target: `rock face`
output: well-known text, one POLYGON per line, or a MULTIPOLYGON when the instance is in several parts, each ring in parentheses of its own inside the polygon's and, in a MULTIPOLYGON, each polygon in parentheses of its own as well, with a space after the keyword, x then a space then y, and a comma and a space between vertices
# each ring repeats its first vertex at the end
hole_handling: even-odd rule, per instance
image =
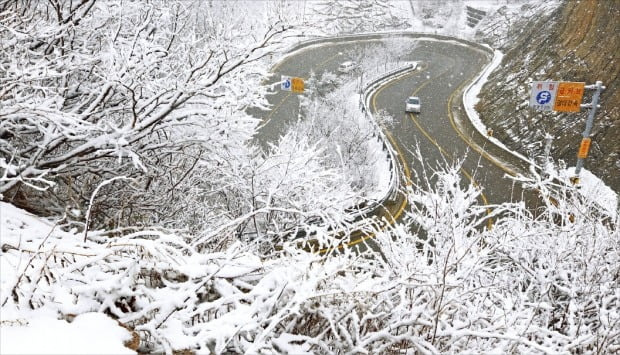
MULTIPOLYGON (((566 1, 550 14, 531 21, 522 30, 511 48, 504 48, 505 55, 501 66, 491 75, 490 80, 483 88, 477 108, 484 123, 494 130, 496 136, 512 149, 535 158, 543 154, 545 132, 555 136, 551 155, 556 161, 563 160, 569 167, 576 164, 576 155, 584 128, 588 110, 584 109, 579 113, 552 113, 535 111, 528 107, 531 81, 553 80, 558 81, 581 81, 591 84, 600 79, 606 87, 601 96, 601 108, 597 111, 591 136, 592 142, 589 156, 585 162, 585 168, 593 172, 615 191, 620 191, 620 94, 618 90, 620 66, 620 1, 598 0, 566 1)), ((593 92, 587 90, 583 103, 590 102, 593 92)))

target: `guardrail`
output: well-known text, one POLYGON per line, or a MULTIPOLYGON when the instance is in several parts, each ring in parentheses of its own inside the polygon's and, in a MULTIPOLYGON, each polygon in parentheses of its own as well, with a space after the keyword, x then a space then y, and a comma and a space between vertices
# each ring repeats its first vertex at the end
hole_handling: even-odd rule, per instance
POLYGON ((392 80, 393 77, 416 69, 418 65, 410 64, 403 67, 384 73, 368 82, 363 91, 363 98, 362 103, 363 107, 363 111, 375 129, 380 140, 383 146, 383 150, 387 152, 390 172, 390 183, 386 194, 379 199, 373 200, 368 205, 368 201, 364 201, 364 206, 357 206, 353 209, 355 212, 350 214, 356 217, 362 217, 368 215, 381 206, 388 200, 394 198, 400 187, 400 166, 397 162, 396 157, 397 153, 389 142, 382 129, 377 122, 372 116, 369 109, 369 104, 370 98, 377 88, 387 81, 392 80))
MULTIPOLYGON (((400 166, 397 161, 396 157, 398 153, 394 151, 383 131, 376 121, 369 112, 368 108, 370 98, 375 89, 387 81, 392 80, 394 76, 402 74, 415 69, 412 64, 383 74, 367 83, 363 92, 363 98, 364 112, 369 118, 383 144, 383 149, 387 152, 390 166, 390 184, 385 195, 377 199, 364 201, 355 206, 347 209, 352 220, 369 216, 387 201, 394 198, 400 187, 400 166)), ((395 37, 406 37, 419 39, 423 39, 427 38, 435 40, 450 42, 454 42, 481 50, 490 54, 494 53, 490 47, 458 38, 428 33, 417 33, 402 31, 365 34, 344 35, 335 37, 321 37, 311 39, 294 44, 284 51, 289 55, 298 50, 314 45, 329 43, 347 42, 354 40, 378 40, 395 37)), ((320 219, 312 222, 312 224, 321 223, 320 219)))
MULTIPOLYGON (((495 53, 491 47, 459 38, 430 33, 426 33, 402 31, 396 31, 392 32, 372 33, 313 38, 292 45, 284 52, 289 54, 312 45, 316 45, 324 43, 331 43, 345 42, 355 40, 379 40, 392 37, 406 37, 419 39, 423 39, 427 38, 447 42, 453 42, 483 51, 491 56, 495 53)), ((396 160, 396 153, 375 120, 371 118, 371 122, 377 129, 379 137, 382 139, 384 148, 388 153, 388 157, 390 160, 390 187, 385 195, 381 198, 348 209, 352 218, 358 218, 365 217, 371 214, 387 200, 394 197, 399 188, 400 177, 399 165, 396 160)), ((401 68, 391 72, 385 73, 367 84, 364 90, 363 101, 365 112, 369 115, 368 105, 368 101, 374 89, 386 81, 391 80, 393 76, 405 72, 411 68, 401 68)), ((518 160, 536 168, 541 169, 535 163, 500 144, 495 144, 491 141, 489 141, 514 157, 518 160)), ((491 60, 489 63, 471 83, 466 88, 463 92, 463 96, 477 83, 481 80, 486 71, 490 70, 493 64, 491 60)), ((485 132, 481 132, 476 125, 472 123, 481 135, 485 137, 485 132)), ((314 220, 313 224, 323 223, 319 220, 314 220)), ((471 119, 466 109, 466 115, 470 121, 471 119)), ((466 102, 461 102, 465 106, 466 102)))

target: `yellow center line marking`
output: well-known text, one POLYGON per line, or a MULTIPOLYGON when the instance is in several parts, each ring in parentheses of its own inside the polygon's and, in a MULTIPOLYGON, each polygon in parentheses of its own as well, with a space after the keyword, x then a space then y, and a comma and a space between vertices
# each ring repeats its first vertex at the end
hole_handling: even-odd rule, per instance
MULTIPOLYGON (((454 118, 452 110, 452 100, 454 96, 453 94, 449 100, 448 106, 449 110, 449 116, 450 122, 453 128, 462 140, 470 147, 479 153, 483 157, 491 163, 508 174, 512 176, 517 176, 518 174, 513 170, 506 166, 500 161, 496 159, 488 153, 474 141, 472 137, 466 135, 460 129, 456 123, 456 121, 454 118)), ((459 88, 456 92, 460 91, 466 83, 465 81, 459 88)), ((557 200, 555 203, 552 199, 551 202, 555 205, 557 204, 557 200)), ((491 221, 490 221, 492 226, 492 219, 491 221)))
MULTIPOLYGON (((452 102, 457 93, 461 91, 463 87, 469 81, 464 81, 450 96, 448 102, 448 114, 451 125, 459 137, 470 147, 497 167, 515 177, 516 173, 491 156, 471 138, 465 135, 457 126, 452 109, 452 102)), ((386 131, 384 133, 398 154, 399 160, 402 165, 406 180, 406 186, 411 186, 410 172, 409 168, 403 157, 402 151, 397 143, 390 133, 386 131)), ((426 67, 421 70, 403 75, 389 82, 380 88, 373 96, 372 103, 373 111, 376 112, 376 98, 384 89, 403 79, 424 71, 428 68, 426 67)), ((412 121, 429 141, 436 146, 444 157, 448 156, 447 151, 442 147, 421 126, 413 114, 409 113, 409 116, 412 121)), ((327 248, 317 251, 322 254, 337 249, 341 249, 345 246, 352 246, 358 244, 374 237, 376 233, 370 233, 351 242, 341 244, 336 247, 327 248)), ((391 218, 391 225, 397 220, 404 211, 408 202, 405 196, 398 210, 391 218)), ((479 188, 481 186, 466 169, 460 168, 460 172, 468 178, 473 185, 479 188)), ((436 77, 425 82, 411 94, 414 95, 431 82, 449 71, 448 69, 436 77)), ((481 191, 480 196, 485 205, 489 204, 488 200, 485 194, 481 191)), ((487 226, 490 230, 493 225, 493 219, 489 218, 487 226)), ((491 213, 490 208, 486 208, 487 216, 491 213)), ((321 63, 321 65, 334 58, 331 57, 321 63)), ((384 226, 379 230, 383 231, 388 226, 384 226)))
MULTIPOLYGON (((409 113, 409 116, 412 121, 418 128, 421 133, 434 145, 438 148, 440 152, 444 157, 448 157, 448 152, 444 148, 440 146, 437 142, 427 131, 423 129, 419 122, 412 113, 409 113)), ((481 185, 475 180, 471 174, 467 172, 464 168, 460 168, 459 171, 468 178, 473 185, 479 188, 481 185)), ((480 196, 484 204, 487 205, 489 204, 488 200, 486 196, 483 192, 480 192, 480 196)), ((487 223, 488 229, 492 228, 493 222, 490 218, 487 223)), ((488 208, 486 208, 487 215, 491 214, 491 210, 488 208)))
MULTIPOLYGON (((421 126, 419 122, 412 113, 409 113, 409 117, 419 130, 431 143, 437 147, 442 155, 446 158, 449 156, 447 151, 437 143, 437 141, 421 126)), ((453 121, 451 106, 453 98, 460 90, 464 86, 467 81, 460 85, 450 96, 448 102, 448 111, 450 120, 453 127, 456 132, 465 142, 467 145, 467 142, 461 134, 459 130, 457 130, 453 121)), ((481 185, 474 179, 472 175, 463 168, 460 168, 459 171, 468 178, 473 185, 479 188, 481 185)), ((433 79, 429 80, 412 92, 411 96, 415 95, 418 92, 425 86, 448 72, 450 70, 446 70, 433 79)), ((483 192, 480 192, 480 197, 485 205, 489 204, 487 197, 483 192)), ((490 218, 487 223, 488 230, 491 229, 493 225, 493 220, 490 218)), ((488 208, 486 208, 487 215, 490 215, 492 211, 488 208)))
POLYGON ((288 93, 284 98, 280 100, 280 101, 272 110, 265 120, 261 125, 261 127, 265 125, 270 121, 272 117, 275 113, 283 104, 288 98, 288 97, 292 95, 292 93, 288 93))
MULTIPOLYGON (((454 130, 466 144, 504 171, 511 170, 504 167, 493 159, 482 149, 477 146, 473 146, 457 127, 453 115, 451 105, 454 97, 468 81, 464 81, 450 96, 448 102, 448 114, 450 122, 454 130)), ((403 157, 402 151, 392 135, 386 131, 384 133, 398 154, 400 163, 402 164, 406 180, 406 186, 411 186, 410 172, 409 168, 403 157)), ((436 146, 444 158, 449 157, 448 153, 420 124, 413 114, 409 113, 409 117, 419 130, 432 144, 436 146)), ((376 103, 376 99, 383 90, 399 81, 411 76, 425 71, 428 67, 424 67, 421 71, 415 71, 401 76, 383 86, 373 95, 372 102, 373 111, 377 112, 376 103)), ((353 241, 341 244, 335 247, 325 248, 318 251, 321 254, 348 246, 349 247, 358 244, 374 237, 376 233, 369 233, 353 241)), ((449 72, 449 68, 435 77, 426 81, 412 92, 411 96, 415 95, 426 86, 440 77, 449 72)), ((391 218, 390 225, 394 223, 404 211, 408 203, 407 198, 405 197, 398 210, 391 218)), ((468 171, 463 168, 458 169, 475 187, 480 188, 481 186, 468 171)), ((480 191, 480 198, 484 205, 488 205, 489 201, 484 193, 480 191)), ((487 229, 493 228, 493 219, 489 218, 487 222, 487 229)), ((491 214, 491 208, 486 208, 487 215, 491 214)), ((379 229, 381 231, 386 230, 387 225, 379 229)))
MULTIPOLYGON (((394 148, 397 152, 400 163, 403 168, 403 172, 405 176, 405 182, 406 186, 411 186, 411 174, 408 165, 404 159, 404 155, 396 141, 388 131, 384 131, 384 133, 394 148)), ((427 65, 418 71, 416 70, 398 77, 390 81, 383 86, 373 95, 372 102, 373 113, 377 111, 376 102, 376 97, 386 88, 408 77, 421 73, 429 67, 427 65)), ((353 241, 340 244, 338 246, 321 249, 316 253, 323 254, 338 249, 343 249, 345 246, 350 247, 375 237, 375 233, 370 233, 364 235, 353 241)), ((403 200, 397 211, 391 217, 390 225, 394 224, 404 211, 408 203, 406 196, 403 196, 403 200)), ((380 232, 387 228, 387 225, 380 228, 380 232)))
POLYGON ((452 126, 454 130, 457 134, 467 145, 473 149, 490 162, 505 172, 513 176, 518 175, 515 171, 507 167, 490 155, 481 147, 476 143, 475 143, 471 137, 465 135, 458 127, 454 118, 452 110, 452 102, 455 93, 460 91, 466 83, 465 81, 450 97, 448 103, 448 109, 449 119, 452 126))

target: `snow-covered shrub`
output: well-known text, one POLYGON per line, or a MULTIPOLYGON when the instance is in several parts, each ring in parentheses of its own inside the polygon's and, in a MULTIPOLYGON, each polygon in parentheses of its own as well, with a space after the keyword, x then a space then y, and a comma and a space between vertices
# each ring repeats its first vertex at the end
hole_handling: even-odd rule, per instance
POLYGON ((540 191, 556 190, 546 209, 535 217, 521 204, 505 204, 488 209, 477 206, 476 199, 479 192, 472 186, 462 189, 458 173, 459 165, 450 169, 434 172, 434 183, 428 183, 429 178, 422 178, 422 184, 415 184, 409 195, 414 211, 410 216, 413 224, 406 229, 424 231, 416 236, 403 231, 378 236, 385 262, 393 281, 386 288, 394 304, 413 310, 411 319, 405 311, 391 313, 398 321, 387 320, 383 330, 405 325, 401 330, 405 342, 404 347, 414 347, 423 352, 452 353, 457 352, 542 353, 612 353, 620 350, 620 235, 612 220, 588 204, 570 187, 557 188, 552 181, 539 181, 535 186, 540 191), (408 300, 399 294, 414 294, 413 300, 408 300), (494 221, 491 228, 487 222, 492 216, 494 221))
MULTIPOLYGON (((156 230, 136 232, 112 239, 101 232, 90 232, 85 243, 83 234, 63 232, 29 217, 16 217, 13 209, 4 203, 2 226, 2 316, 7 321, 32 308, 53 310, 63 317, 90 311, 106 312, 140 333, 142 351, 194 350, 198 352, 275 353, 481 353, 613 353, 620 350, 620 236, 614 222, 583 205, 581 200, 567 188, 565 196, 556 192, 553 204, 561 207, 534 216, 521 204, 479 207, 477 201, 480 191, 459 178, 459 164, 420 176, 406 193, 413 208, 404 223, 372 230, 375 246, 360 254, 347 249, 325 255, 304 252, 295 241, 281 244, 281 250, 263 259, 252 252, 259 241, 231 241, 219 253, 200 246, 221 239, 252 219, 251 213, 205 235, 192 236, 156 230)), ((311 224, 304 226, 318 242, 332 240, 329 228, 311 224)), ((355 231, 355 225, 346 225, 340 231, 355 231)))
POLYGON ((67 216, 80 226, 86 210, 90 208, 93 226, 111 228, 133 225, 174 225, 176 215, 199 183, 213 194, 202 194, 203 203, 220 215, 223 208, 217 194, 231 184, 237 162, 228 163, 230 156, 242 160, 253 152, 245 145, 254 133, 258 122, 242 111, 247 105, 266 106, 265 88, 259 84, 267 72, 260 58, 283 47, 281 41, 292 26, 280 20, 282 8, 263 3, 250 2, 244 6, 225 2, 179 1, 129 2, 88 0, 79 2, 64 0, 51 2, 31 1, 24 2, 0 1, 0 119, 0 195, 43 215, 62 215, 67 209, 77 212, 67 216), (131 179, 108 185, 101 189, 95 206, 88 205, 93 192, 100 183, 116 176, 127 176, 131 179), (254 16, 243 16, 242 12, 252 12, 254 16), (251 29, 255 36, 245 35, 251 29))
POLYGON ((397 2, 381 0, 360 1, 362 0, 328 1, 321 0, 308 2, 309 13, 314 17, 320 19, 317 27, 321 34, 330 34, 372 32, 383 31, 393 29, 404 29, 409 26, 407 16, 403 16, 402 9, 397 2))
MULTIPOLYGON (((325 163, 328 168, 339 170, 344 183, 349 184, 356 195, 350 197, 361 198, 371 198, 376 195, 384 167, 377 164, 386 164, 387 153, 383 149, 383 145, 378 135, 377 128, 372 124, 371 119, 360 108, 360 97, 357 93, 355 81, 344 81, 333 92, 319 96, 313 96, 313 100, 307 100, 303 102, 301 115, 303 116, 292 129, 327 147, 325 154, 325 163)), ((359 201, 351 200, 351 205, 359 201)), ((319 79, 317 85, 324 81, 319 79)))
MULTIPOLYGON (((341 258, 324 258, 298 249, 295 243, 285 245, 280 257, 269 260, 260 258, 248 251, 254 249, 251 243, 232 242, 220 253, 199 246, 227 231, 222 229, 198 238, 157 230, 140 231, 112 238, 103 233, 91 232, 85 241, 83 233, 62 232, 55 224, 42 221, 2 202, 2 253, 0 259, 3 274, 0 295, 3 323, 19 323, 30 311, 41 310, 68 319, 87 312, 105 312, 140 334, 142 351, 167 351, 187 349, 220 353, 225 351, 250 352, 282 348, 309 349, 308 344, 298 344, 295 336, 282 331, 281 325, 295 318, 297 310, 327 284, 328 279, 352 263, 347 253, 341 258)), ((318 234, 327 234, 327 228, 316 228, 318 234)), ((236 224, 247 223, 242 218, 236 224)))

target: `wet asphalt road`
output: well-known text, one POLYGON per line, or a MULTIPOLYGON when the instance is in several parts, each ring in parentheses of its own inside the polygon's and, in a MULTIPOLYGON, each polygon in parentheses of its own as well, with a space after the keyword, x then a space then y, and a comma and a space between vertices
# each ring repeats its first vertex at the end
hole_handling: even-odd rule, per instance
MULTIPOLYGON (((483 187, 482 204, 494 204, 522 199, 521 190, 518 186, 513 186, 512 181, 506 177, 507 171, 503 169, 501 164, 495 164, 482 156, 465 139, 474 134, 474 128, 468 124, 464 111, 461 107, 463 89, 482 69, 490 59, 487 54, 478 50, 459 45, 442 42, 420 42, 413 54, 414 59, 422 63, 420 69, 410 75, 388 82, 372 99, 372 110, 387 110, 395 119, 395 125, 389 129, 395 139, 411 171, 420 174, 425 170, 429 175, 439 165, 465 159, 461 169, 464 185, 472 182, 483 187), (404 101, 409 96, 419 96, 422 104, 420 113, 410 114, 404 112, 404 101), (419 147, 423 161, 423 166, 413 158, 412 151, 419 147)), ((488 145, 482 140, 476 147, 488 152, 488 145)), ((494 154, 504 155, 503 152, 495 151, 494 154)))
MULTIPOLYGON (((430 174, 437 165, 465 159, 461 170, 463 186, 472 182, 482 187, 483 193, 479 200, 483 204, 496 204, 504 202, 527 200, 530 208, 536 208, 537 200, 531 193, 524 193, 518 185, 513 183, 506 175, 525 168, 522 163, 500 149, 489 144, 469 123, 462 107, 462 91, 490 60, 489 54, 477 49, 449 42, 401 38, 410 49, 403 60, 420 62, 417 70, 387 83, 380 88, 371 99, 371 111, 386 110, 394 119, 393 126, 386 127, 404 163, 411 172, 411 178, 415 183, 417 175, 425 171, 430 174), (419 96, 421 100, 421 114, 405 114, 405 101, 408 96, 419 96), (419 147, 423 160, 422 164, 414 159, 415 147, 419 147)), ((330 44, 303 49, 288 57, 273 70, 276 74, 266 85, 279 82, 280 74, 307 78, 312 70, 319 75, 325 71, 335 72, 340 63, 348 59, 346 53, 361 51, 370 46, 376 46, 380 41, 356 41, 330 44)), ((263 125, 257 138, 262 145, 276 140, 285 131, 288 124, 298 119, 298 95, 280 91, 276 85, 274 94, 269 96, 269 102, 274 106, 271 111, 248 110, 254 115, 263 119, 263 125)))

